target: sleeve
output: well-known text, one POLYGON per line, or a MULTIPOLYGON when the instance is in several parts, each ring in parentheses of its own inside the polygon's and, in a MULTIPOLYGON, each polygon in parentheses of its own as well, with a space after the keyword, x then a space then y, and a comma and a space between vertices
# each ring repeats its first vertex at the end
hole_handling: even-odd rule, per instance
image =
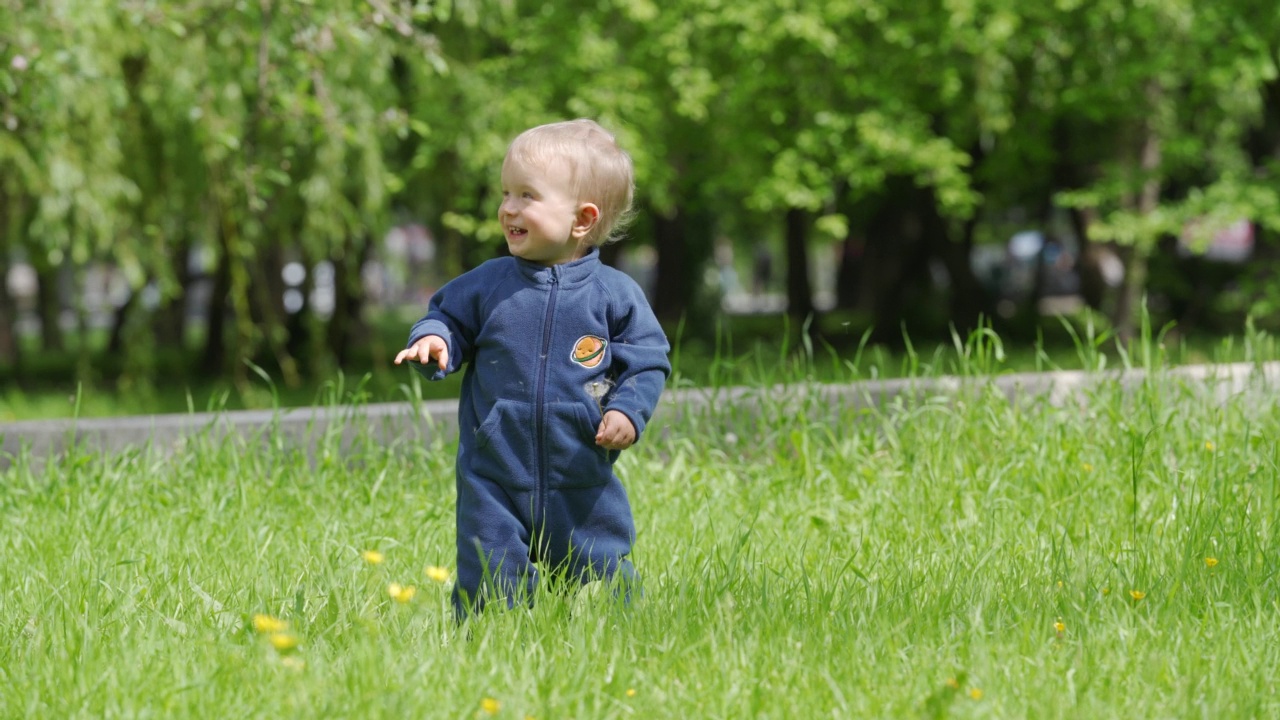
POLYGON ((629 280, 625 292, 620 293, 611 309, 610 326, 612 359, 616 386, 604 410, 617 410, 627 416, 635 428, 638 442, 660 398, 665 382, 671 371, 668 355, 670 348, 667 338, 639 287, 629 280))
POLYGON ((412 326, 406 347, 411 346, 420 339, 428 335, 436 335, 444 339, 448 346, 449 367, 441 368, 434 361, 426 365, 413 362, 413 367, 429 380, 440 380, 459 369, 462 364, 471 360, 475 338, 479 331, 482 315, 482 299, 480 292, 485 283, 475 281, 474 273, 467 273, 447 283, 434 294, 430 300, 427 314, 412 326))

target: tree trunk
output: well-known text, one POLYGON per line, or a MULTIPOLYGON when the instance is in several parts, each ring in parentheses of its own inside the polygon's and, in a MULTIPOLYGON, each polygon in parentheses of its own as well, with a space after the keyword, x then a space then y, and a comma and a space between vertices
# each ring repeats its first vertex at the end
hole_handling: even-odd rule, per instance
MULTIPOLYGON (((1280 79, 1272 79, 1262 88, 1262 120, 1246 135, 1245 148, 1254 167, 1260 169, 1272 162, 1280 161, 1280 79)), ((1272 61, 1280 60, 1279 56, 1272 61)))
POLYGON ((62 351, 66 345, 60 324, 61 306, 58 283, 60 274, 59 269, 40 263, 36 267, 38 287, 37 294, 38 312, 42 335, 42 348, 46 351, 62 351))
POLYGON ((319 364, 316 357, 324 351, 324 346, 317 347, 313 340, 317 340, 312 330, 317 326, 313 321, 311 299, 315 287, 314 274, 309 259, 306 263, 308 270, 301 285, 296 288, 302 297, 302 304, 295 312, 287 317, 285 323, 287 336, 286 349, 291 356, 298 359, 301 372, 312 377, 319 364))
POLYGON ((844 309, 851 309, 858 306, 861 293, 861 268, 866 248, 865 236, 851 228, 843 242, 840 263, 837 273, 836 284, 836 297, 837 307, 844 309))
MULTIPOLYGON (((0 252, 0 366, 7 366, 15 371, 19 370, 21 357, 17 329, 18 316, 16 304, 11 294, 7 281, 10 268, 9 254, 6 250, 0 252)), ((0 228, 5 227, 5 218, 0 216, 0 228)), ((0 204, 0 213, 6 209, 0 204)), ((0 203, 4 203, 4 198, 0 196, 0 203)))
MULTIPOLYGON (((1149 251, 1154 239, 1139 238, 1126 250, 1124 258, 1126 269, 1113 321, 1118 339, 1126 344, 1134 338, 1135 324, 1145 290, 1149 251)), ((1158 205, 1161 188, 1160 180, 1156 172, 1161 163, 1162 153, 1161 140, 1156 130, 1149 124, 1146 129, 1140 160, 1140 168, 1144 179, 1137 209, 1142 216, 1149 216, 1158 205)), ((1153 107, 1157 104, 1161 93, 1159 87, 1153 84, 1147 91, 1153 107)))
POLYGON ((657 259, 654 283, 654 312, 660 320, 679 321, 692 304, 695 285, 695 274, 688 257, 687 235, 683 208, 678 207, 668 216, 654 210, 651 215, 657 259))
POLYGON ((850 194, 846 183, 840 182, 836 191, 836 211, 847 219, 847 233, 842 242, 835 282, 836 307, 847 310, 858 308, 862 297, 864 281, 862 271, 868 247, 867 228, 869 224, 869 213, 876 209, 867 199, 855 200, 850 194))
POLYGON ((1142 305, 1143 294, 1145 289, 1148 263, 1148 254, 1136 245, 1123 246, 1120 255, 1125 267, 1125 272, 1113 320, 1117 338, 1126 345, 1134 339, 1138 313, 1142 305))
POLYGON ((803 209, 793 208, 786 213, 785 222, 786 257, 787 261, 787 312, 794 320, 803 321, 811 317, 814 312, 812 293, 809 275, 808 240, 809 223, 807 214, 803 209))
POLYGON ((153 317, 155 336, 158 345, 185 349, 187 322, 187 305, 190 288, 195 280, 190 270, 191 242, 183 240, 172 252, 170 259, 173 275, 177 282, 177 293, 160 307, 153 317))
MULTIPOLYGON (((282 274, 284 259, 283 248, 277 243, 273 243, 260 252, 249 273, 252 290, 250 294, 250 310, 254 323, 260 332, 263 343, 259 350, 270 355, 262 358, 263 364, 272 359, 279 370, 286 387, 298 387, 301 380, 295 358, 289 353, 286 333, 287 319, 283 304, 285 285, 282 274)), ((341 278, 335 278, 335 285, 341 282, 341 278)))
POLYGON ((334 311, 329 323, 327 338, 330 352, 340 368, 345 366, 352 360, 351 349, 360 346, 367 346, 368 330, 364 321, 364 301, 362 269, 372 252, 373 244, 366 238, 360 240, 360 247, 354 247, 349 241, 344 252, 334 260, 334 311))
MULTIPOLYGON (((990 296, 974 274, 971 261, 973 243, 977 222, 975 217, 964 222, 962 237, 957 241, 951 241, 943 231, 931 236, 933 253, 942 261, 947 271, 950 282, 950 320, 955 329, 963 336, 978 328, 983 316, 990 318, 994 315, 990 296)), ((937 230, 942 230, 940 222, 937 230)))
POLYGON ((202 372, 209 376, 219 376, 225 371, 228 347, 226 340, 228 314, 230 310, 231 274, 230 267, 231 260, 230 251, 223 236, 213 276, 213 284, 208 308, 207 329, 201 365, 202 372))
MULTIPOLYGON (((17 306, 8 284, 8 278, 11 267, 9 247, 0 248, 0 364, 12 368, 15 372, 19 371, 21 355, 17 328, 18 318, 17 306)), ((0 182, 0 233, 7 235, 12 233, 13 201, 7 193, 4 184, 0 182)))
POLYGON ((128 317, 137 304, 138 297, 140 293, 136 291, 132 291, 125 303, 116 310, 107 346, 107 354, 112 357, 118 357, 126 353, 125 340, 125 328, 128 321, 128 317))
POLYGON ((867 218, 863 251, 858 259, 857 307, 868 312, 872 318, 874 339, 883 342, 902 342, 902 325, 905 318, 904 307, 909 285, 927 275, 929 253, 922 236, 925 227, 920 215, 919 192, 908 178, 894 178, 889 181, 877 205, 867 218))
MULTIPOLYGON (((1093 128, 1072 126, 1065 118, 1058 118, 1053 124, 1052 137, 1055 154, 1051 171, 1049 195, 1066 190, 1077 190, 1086 185, 1088 181, 1087 161, 1078 151, 1083 145, 1076 138, 1097 132, 1093 128)), ((1080 285, 1080 294, 1085 304, 1096 311, 1102 311, 1106 293, 1106 285, 1100 264, 1102 251, 1091 239, 1089 233, 1089 215, 1083 208, 1071 207, 1066 210, 1071 229, 1077 242, 1076 255, 1076 270, 1080 285)))

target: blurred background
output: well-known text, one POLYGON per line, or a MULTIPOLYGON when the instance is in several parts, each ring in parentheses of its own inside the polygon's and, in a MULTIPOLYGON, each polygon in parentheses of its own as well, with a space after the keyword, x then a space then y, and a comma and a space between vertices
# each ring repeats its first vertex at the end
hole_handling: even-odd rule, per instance
MULTIPOLYGON (((990 326, 1010 348, 1043 343, 1085 323, 1123 344, 1147 323, 1180 343, 1280 327, 1280 5, 1254 0, 1130 2, 1126 0, 952 0, 906 4, 867 0, 599 0, 592 2, 345 0, 0 0, 0 419, 311 403, 336 394, 403 400, 407 371, 389 365, 436 287, 505 249, 496 221, 498 170, 507 141, 530 125, 585 115, 615 131, 636 162, 639 212, 625 240, 604 248, 605 259, 638 279, 681 351, 686 375, 704 359, 818 341, 833 354, 935 342, 990 326)), ((447 381, 428 392, 457 392, 447 381)))

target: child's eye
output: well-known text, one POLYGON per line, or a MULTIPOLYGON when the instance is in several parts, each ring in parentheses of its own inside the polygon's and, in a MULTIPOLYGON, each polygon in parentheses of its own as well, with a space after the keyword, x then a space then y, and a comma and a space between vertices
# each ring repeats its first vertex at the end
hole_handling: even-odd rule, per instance
POLYGON ((526 199, 533 199, 533 197, 532 193, 527 192, 523 193, 522 192, 522 197, 526 199))

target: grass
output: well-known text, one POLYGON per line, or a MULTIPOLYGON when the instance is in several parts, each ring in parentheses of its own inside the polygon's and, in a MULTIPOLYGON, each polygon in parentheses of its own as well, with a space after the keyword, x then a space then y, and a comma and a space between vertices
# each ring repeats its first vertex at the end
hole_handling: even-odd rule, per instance
MULTIPOLYGON (((644 441, 619 460, 640 528, 634 561, 646 580, 646 597, 628 610, 601 599, 541 596, 533 609, 488 613, 461 629, 452 622, 446 587, 425 577, 425 567, 453 565, 453 445, 437 439, 378 444, 366 433, 348 448, 329 437, 310 455, 273 437, 231 443, 198 438, 171 456, 148 450, 103 456, 79 450, 45 463, 15 457, 0 488, 0 717, 383 717, 498 718, 763 717, 1008 718, 1265 717, 1280 713, 1273 670, 1278 664, 1280 409, 1266 397, 1237 397, 1220 403, 1166 375, 1153 351, 1153 379, 1130 393, 1107 381, 1065 406, 1010 402, 981 381, 953 402, 899 400, 877 411, 845 411, 833 423, 795 413, 787 389, 808 382, 804 368, 781 367, 773 376, 784 388, 756 390, 751 414, 720 405, 656 421, 644 441), (251 626, 255 613, 284 619, 299 647, 282 653, 251 626), (387 594, 392 582, 417 587, 406 604, 387 594), (384 553, 377 566, 361 558, 366 549, 384 553)), ((994 355, 991 338, 973 337, 951 361, 978 376, 994 355)))
MULTIPOLYGON (((1034 342, 1015 342, 985 330, 960 342, 953 337, 942 342, 915 340, 904 334, 900 343, 869 342, 869 334, 847 314, 829 313, 810 326, 797 325, 781 315, 725 316, 714 329, 696 331, 680 324, 666 328, 673 343, 674 386, 767 385, 783 377, 799 377, 824 382, 848 382, 866 379, 979 372, 990 374, 1114 367, 1150 362, 1151 358, 1129 357, 1112 333, 1087 314, 1068 322, 1050 320, 1034 342), (974 338, 984 338, 983 357, 974 357, 974 338)), ((193 355, 168 350, 157 362, 158 381, 141 383, 99 368, 83 383, 69 380, 82 356, 75 350, 45 358, 33 350, 30 365, 42 367, 40 375, 6 383, 0 371, 0 423, 24 420, 294 407, 333 403, 395 402, 411 398, 456 398, 460 388, 460 375, 439 382, 417 383, 414 371, 390 363, 415 315, 389 314, 375 323, 381 353, 361 348, 348 369, 297 387, 288 387, 253 366, 248 387, 237 387, 228 379, 201 378, 186 371, 197 364, 193 355)), ((1178 337, 1163 333, 1140 344, 1166 365, 1252 360, 1271 351, 1274 342, 1246 328, 1239 337, 1178 337)), ((101 339, 89 339, 87 352, 101 365, 101 339)))

